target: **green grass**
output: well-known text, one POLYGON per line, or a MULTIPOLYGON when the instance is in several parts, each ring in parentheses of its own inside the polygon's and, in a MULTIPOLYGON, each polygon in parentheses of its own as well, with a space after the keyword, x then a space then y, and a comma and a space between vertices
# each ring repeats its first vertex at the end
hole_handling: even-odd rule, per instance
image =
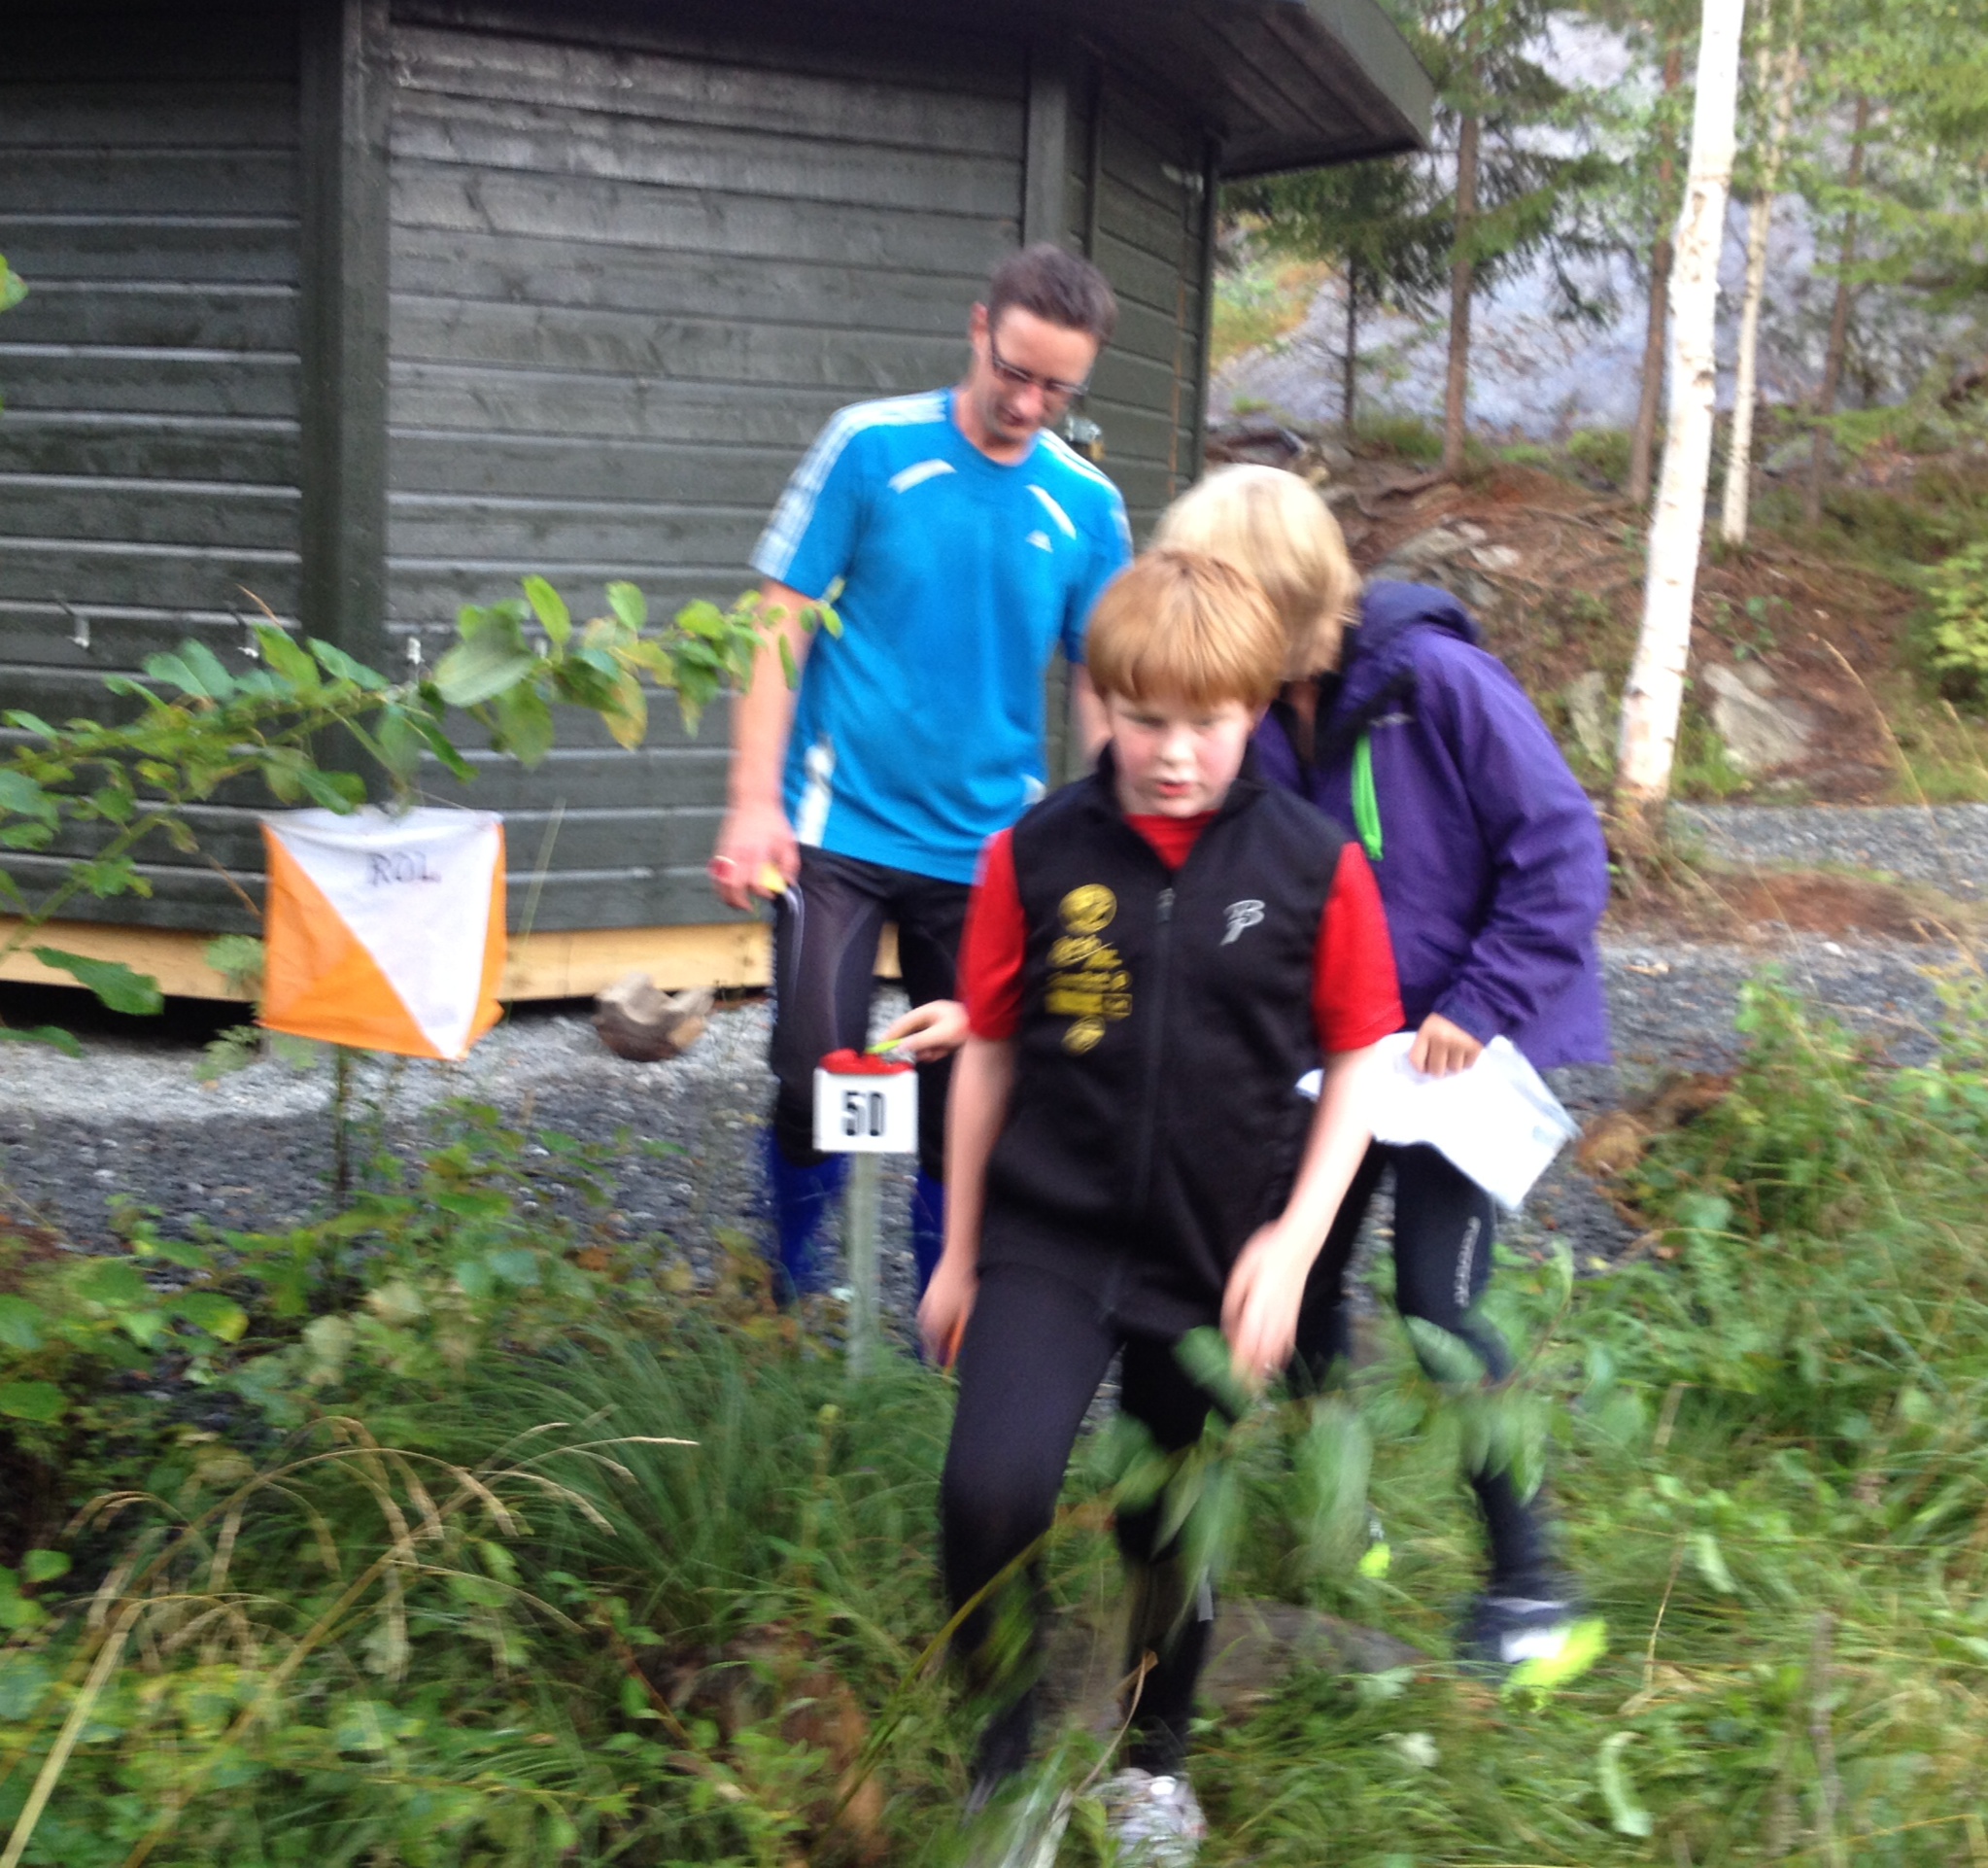
MULTIPOLYGON (((299 1418, 287 1430, 249 1410, 223 1435, 126 1413, 76 1470, 123 1492, 57 1539, 72 1574, 0 1590, 0 1830, 16 1822, 38 1778, 51 1793, 23 1860, 71 1868, 288 1864, 480 1868, 835 1859, 823 1833, 852 1756, 876 1776, 875 1858, 910 1864, 955 1860, 968 1722, 920 1660, 941 1626, 934 1508, 950 1401, 944 1379, 905 1361, 853 1388, 828 1346, 767 1314, 739 1266, 702 1297, 645 1281, 640 1253, 619 1256, 582 1302, 546 1270, 484 1314, 470 1353, 448 1360, 449 1280, 423 1283, 410 1242, 394 1235, 370 1294, 339 1282, 318 1307, 351 1327, 343 1362, 296 1364, 299 1418)), ((1203 1731, 1191 1768, 1215 1824, 1209 1864, 1945 1863, 1986 1860, 1988 1643, 1988 1230, 1977 1188, 1988 1128, 1988 1019, 1961 998, 1937 1063, 1893 1072, 1772 988, 1749 997, 1750 1057, 1727 1102, 1656 1147, 1633 1188, 1654 1234, 1624 1268, 1506 1263, 1491 1303, 1528 1364, 1493 1412, 1431 1389, 1394 1330, 1321 1429, 1345 1476, 1364 1441, 1394 1561, 1385 1577, 1362 1577, 1290 1475, 1297 1413, 1259 1413, 1231 1440, 1233 1592, 1306 1600, 1415 1643, 1428 1665, 1369 1679, 1308 1672, 1251 1714, 1203 1731), (1457 1475, 1462 1438, 1490 1425, 1523 1449, 1539 1434, 1568 1559, 1610 1633, 1594 1670, 1545 1698, 1501 1696, 1443 1660, 1481 1554, 1457 1475)), ((1108 1538, 1080 1510, 1048 1555, 1059 1597, 1104 1615, 1119 1594, 1108 1538)), ((424 1247, 449 1258, 506 1220, 490 1201, 424 1247)), ((1045 1736, 1058 1773, 1089 1770, 1096 1752, 1045 1736)), ((1067 1865, 1099 1859, 1089 1816, 1064 1845, 1067 1865)), ((1070 1505, 1095 1495, 1097 1462, 1079 1459, 1070 1505)))

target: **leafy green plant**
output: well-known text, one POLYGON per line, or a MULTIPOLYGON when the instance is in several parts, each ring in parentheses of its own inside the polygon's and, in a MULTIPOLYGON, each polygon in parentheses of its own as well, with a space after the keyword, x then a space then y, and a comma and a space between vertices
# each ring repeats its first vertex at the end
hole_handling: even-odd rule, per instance
POLYGON ((1570 433, 1565 444, 1567 458, 1578 467, 1613 488, 1620 488, 1628 479, 1630 462, 1631 440, 1627 432, 1615 429, 1580 429, 1570 433))
MULTIPOLYGON (((458 641, 429 675, 395 684, 321 640, 298 643, 272 617, 252 627, 260 666, 235 675, 200 641, 147 659, 143 678, 110 676, 108 691, 140 704, 136 719, 110 725, 80 718, 58 728, 23 709, 0 717, 26 737, 0 761, 0 850, 46 852, 76 840, 93 846, 34 900, 0 868, 0 907, 18 917, 0 940, 0 959, 29 945, 42 963, 71 975, 118 1012, 154 1013, 161 1003, 156 986, 127 967, 34 943, 35 933, 77 898, 150 893, 137 854, 149 840, 160 837, 184 852, 198 847, 187 813, 232 780, 255 778, 278 804, 309 804, 347 813, 365 803, 370 783, 363 774, 321 765, 317 749, 347 738, 369 756, 396 798, 407 797, 424 759, 431 756, 461 780, 474 775, 445 731, 450 707, 467 709, 503 748, 531 766, 552 748, 556 704, 595 711, 623 745, 638 744, 646 730, 649 687, 673 690, 688 727, 729 680, 746 679, 766 635, 756 593, 724 611, 705 602, 688 605, 665 630, 650 632, 642 593, 627 582, 608 586, 609 614, 576 626, 566 604, 543 578, 531 577, 523 599, 461 612, 458 641), (526 626, 534 619, 543 636, 530 640, 526 626)), ((64 1044, 60 1032, 0 1029, 0 1037, 64 1044)), ((839 631, 833 610, 815 605, 808 620, 839 631)))
POLYGON ((1988 693, 1988 539, 1981 539, 1947 557, 1924 574, 1931 605, 1931 620, 1923 633, 1925 658, 1942 692, 1954 700, 1978 701, 1988 693))

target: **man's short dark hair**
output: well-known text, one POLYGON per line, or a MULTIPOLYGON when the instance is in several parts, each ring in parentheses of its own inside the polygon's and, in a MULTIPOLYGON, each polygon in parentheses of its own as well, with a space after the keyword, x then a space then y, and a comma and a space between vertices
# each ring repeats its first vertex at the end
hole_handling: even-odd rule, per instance
POLYGON ((1111 340, 1117 319, 1117 300, 1103 274, 1090 261, 1057 245, 1045 241, 1010 254, 994 270, 989 281, 987 311, 989 329, 997 329, 1003 313, 1011 306, 1021 308, 1050 324, 1089 334, 1101 347, 1111 340))

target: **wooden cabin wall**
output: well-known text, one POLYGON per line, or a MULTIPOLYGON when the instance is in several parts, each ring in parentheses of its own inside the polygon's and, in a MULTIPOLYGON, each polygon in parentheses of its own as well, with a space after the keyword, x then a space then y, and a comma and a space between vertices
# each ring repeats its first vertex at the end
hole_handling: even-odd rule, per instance
MULTIPOLYGON (((55 719, 114 710, 101 679, 190 636, 204 639, 228 665, 246 668, 243 586, 287 617, 297 613, 300 553, 298 25, 284 4, 187 4, 165 9, 9 0, 0 60, 0 247, 31 292, 0 328, 0 704, 55 719)), ((167 925, 222 926, 243 916, 213 873, 158 851, 147 868, 156 895, 101 904, 102 913, 167 925)), ((234 813, 196 813, 229 860, 255 837, 234 813)), ((51 876, 61 859, 12 856, 7 865, 25 882, 51 876)))
POLYGON ((1201 407, 1206 386, 1206 156, 1199 134, 1121 76, 1093 67, 1071 136, 1072 220, 1082 230, 1082 247, 1111 280, 1120 303, 1120 324, 1114 343, 1100 360, 1087 411, 1103 430, 1103 464, 1124 493, 1137 541, 1144 544, 1164 506, 1198 476, 1201 407))
MULTIPOLYGON (((963 364, 965 311, 1023 226, 1091 252, 1115 284, 1124 313, 1089 405, 1140 536, 1193 472, 1205 361, 1205 199, 1198 133, 1082 49, 898 26, 883 34, 771 0, 580 0, 555 9, 537 0, 14 0, 0 80, 0 247, 34 291, 0 326, 0 704, 47 715, 107 711, 100 679, 193 634, 244 667, 241 586, 393 673, 446 646, 458 605, 506 596, 533 570, 591 606, 609 576, 634 577, 659 609, 745 587, 747 555, 790 470, 831 411, 852 400, 950 382, 963 364), (1062 225, 1042 165, 1054 147, 1064 178, 1062 225)), ((724 709, 688 739, 664 708, 639 753, 563 721, 561 747, 533 774, 486 754, 474 787, 432 792, 508 813, 514 927, 641 927, 721 919, 702 873, 724 797, 724 709)), ((147 869, 154 895, 79 907, 101 917, 219 931, 254 920, 207 862, 158 851, 147 869)), ((254 893, 260 847, 248 795, 195 813, 206 848, 254 893)), ((9 866, 51 875, 56 857, 9 866)))
MULTIPOLYGON (((520 574, 541 571, 578 603, 599 605, 606 578, 633 577, 660 609, 698 597, 728 600, 752 581, 745 561, 788 475, 829 414, 849 401, 949 383, 963 366, 965 318, 993 262, 1019 238, 1026 73, 1020 46, 905 34, 869 44, 848 29, 797 42, 790 8, 775 35, 738 7, 693 26, 680 10, 565 11, 403 0, 394 13, 389 602, 393 629, 438 648, 460 604, 515 594, 520 574)), ((719 916, 703 873, 723 801, 726 725, 721 709, 689 743, 659 709, 649 746, 637 754, 573 737, 533 776, 497 763, 465 795, 508 813, 515 905, 529 891, 540 929, 709 920, 719 916)))

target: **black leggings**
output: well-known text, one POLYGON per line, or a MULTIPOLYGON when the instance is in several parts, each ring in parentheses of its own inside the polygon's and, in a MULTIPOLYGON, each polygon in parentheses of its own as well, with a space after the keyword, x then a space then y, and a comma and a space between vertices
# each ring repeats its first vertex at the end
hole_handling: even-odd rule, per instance
MULTIPOLYGON (((823 1055, 841 1048, 861 1049, 867 1040, 878 941, 885 921, 897 922, 900 970, 912 1005, 955 995, 957 956, 971 887, 805 848, 796 884, 776 900, 774 954, 774 1023, 770 1057, 777 1082, 772 1127, 783 1157, 795 1166, 812 1166, 826 1159, 813 1148, 813 1073, 823 1055)), ((950 1057, 919 1067, 919 1160, 923 1173, 943 1183, 944 1118, 950 1057)))
MULTIPOLYGON (((1052 1274, 1018 1265, 996 1265, 985 1272, 961 1348, 958 1400, 942 1486, 944 1574, 949 1600, 955 1611, 1049 1529, 1077 1433, 1114 1354, 1123 1348, 1121 1406, 1171 1452, 1198 1441, 1212 1400, 1186 1376, 1174 1355, 1174 1341, 1130 1334, 1102 1311, 1097 1299, 1052 1274)), ((1139 1689, 1132 1761, 1155 1772, 1176 1769, 1184 1753, 1194 1691, 1212 1627, 1213 1599, 1188 1604, 1173 1549, 1156 1549, 1159 1507, 1119 1515, 1115 1533, 1136 1590, 1126 1673, 1149 1650, 1158 1659, 1139 1689)), ((1040 1564, 1019 1581, 1019 1605, 1030 1632, 1022 1655, 1001 1653, 1010 1605, 993 1599, 964 1623, 958 1642, 972 1688, 994 1708, 977 1761, 982 1775, 1003 1775, 1022 1767, 1033 1725, 1041 1602, 1040 1564)))
MULTIPOLYGON (((1402 1316, 1423 1319, 1466 1342, 1483 1362, 1490 1381, 1503 1380, 1514 1365, 1502 1335, 1475 1309, 1490 1278, 1495 1222, 1492 1197, 1433 1148, 1420 1145, 1398 1148, 1373 1145, 1357 1170, 1309 1279, 1298 1324, 1295 1376, 1301 1386, 1323 1382, 1335 1363, 1351 1357, 1351 1312, 1345 1300, 1346 1275, 1362 1220, 1384 1170, 1392 1165, 1394 1181, 1393 1253, 1396 1305, 1402 1316)), ((1506 1471, 1469 1474, 1490 1537, 1493 1587, 1502 1593, 1538 1594, 1550 1589, 1550 1556, 1544 1515, 1533 1502, 1522 1500, 1506 1471)))

